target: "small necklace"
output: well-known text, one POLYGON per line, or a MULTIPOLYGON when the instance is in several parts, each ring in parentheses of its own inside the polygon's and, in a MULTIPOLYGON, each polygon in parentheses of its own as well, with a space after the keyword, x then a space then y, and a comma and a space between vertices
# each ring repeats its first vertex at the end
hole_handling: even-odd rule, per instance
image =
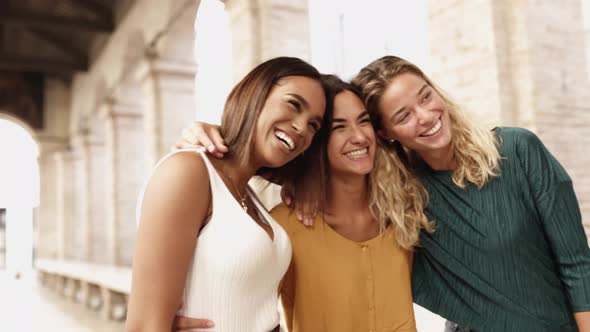
POLYGON ((231 176, 228 173, 228 176, 233 186, 236 191, 239 198, 241 207, 243 208, 245 212, 248 212, 248 207, 246 203, 246 199, 248 198, 248 194, 246 192, 246 195, 242 196, 239 190, 233 180, 231 176))

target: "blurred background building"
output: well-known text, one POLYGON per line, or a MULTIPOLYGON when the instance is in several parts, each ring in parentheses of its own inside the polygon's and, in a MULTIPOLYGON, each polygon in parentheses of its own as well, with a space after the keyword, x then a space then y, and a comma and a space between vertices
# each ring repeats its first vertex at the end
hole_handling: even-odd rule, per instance
MULTIPOLYGON (((0 243, 0 295, 0 329, 8 331, 11 322, 34 328, 80 331, 122 330, 135 238, 135 203, 140 187, 151 168, 179 138, 181 129, 196 119, 218 122, 225 97, 234 83, 258 63, 275 56, 288 55, 306 59, 324 72, 350 79, 362 66, 385 54, 401 55, 421 67, 478 120, 492 127, 498 125, 527 127, 537 133, 572 176, 588 234, 590 230, 590 70, 590 0, 364 0, 1 0, 0 5, 0 243), (45 287, 36 287, 37 275, 45 287)), ((442 331, 440 318, 418 309, 419 331, 442 331)), ((270 205, 276 200, 275 189, 263 193, 270 205)))

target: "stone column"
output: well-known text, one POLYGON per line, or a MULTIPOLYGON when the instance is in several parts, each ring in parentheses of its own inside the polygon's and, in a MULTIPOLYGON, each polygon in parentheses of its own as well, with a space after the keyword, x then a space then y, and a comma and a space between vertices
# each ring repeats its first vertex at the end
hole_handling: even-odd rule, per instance
POLYGON ((107 261, 111 264, 116 265, 130 266, 133 254, 136 230, 135 211, 137 196, 145 176, 145 166, 144 133, 142 123, 142 109, 139 105, 123 103, 119 100, 112 99, 101 109, 101 114, 105 122, 105 144, 107 155, 107 172, 106 209, 107 213, 105 225, 108 257, 107 261))
POLYGON ((107 219, 106 206, 106 196, 107 184, 105 180, 107 175, 107 162, 105 144, 104 121, 94 114, 92 121, 93 125, 87 146, 88 152, 88 188, 89 198, 88 202, 89 234, 90 245, 89 258, 91 262, 98 263, 109 263, 108 242, 109 232, 105 220, 107 219))
POLYGON ((181 130, 193 121, 195 109, 194 92, 194 78, 196 71, 195 66, 172 63, 155 56, 148 59, 139 76, 146 96, 144 119, 146 155, 147 163, 149 168, 153 167, 158 160, 168 152, 180 136, 181 130))
POLYGON ((75 188, 76 196, 75 225, 72 229, 74 254, 76 259, 96 263, 106 263, 107 255, 105 249, 106 244, 105 215, 105 164, 106 166, 104 143, 98 140, 97 134, 83 133, 78 135, 73 139, 74 155, 75 188))
POLYGON ((72 138, 73 174, 74 172, 73 183, 73 189, 76 194, 73 201, 73 220, 71 230, 71 241, 70 245, 72 258, 76 260, 87 261, 91 261, 90 248, 90 217, 89 212, 90 198, 89 173, 89 138, 87 133, 80 133, 72 138))
POLYGON ((57 258, 57 249, 55 245, 56 241, 56 220, 57 204, 55 192, 57 187, 56 178, 56 165, 51 152, 40 155, 39 159, 40 173, 40 204, 36 213, 37 221, 37 226, 35 232, 36 252, 36 256, 40 258, 53 259, 57 258))
POLYGON ((175 17, 167 29, 158 39, 152 42, 144 60, 136 69, 134 77, 143 90, 144 98, 144 123, 147 153, 146 158, 149 169, 154 166, 157 160, 167 153, 180 136, 181 130, 194 119, 195 109, 194 87, 196 70, 193 53, 194 45, 194 27, 196 14, 198 7, 198 1, 194 0, 171 5, 182 9, 181 14, 175 17))
POLYGON ((56 166, 56 190, 55 194, 56 202, 56 244, 57 258, 62 260, 71 258, 71 250, 69 244, 71 240, 71 225, 73 221, 72 215, 73 209, 74 187, 73 157, 71 150, 63 150, 55 153, 54 158, 56 166))
POLYGON ((230 18, 230 27, 232 34, 232 40, 234 80, 238 81, 255 66, 264 61, 277 56, 296 56, 308 61, 310 57, 309 38, 308 5, 306 0, 289 1, 285 0, 226 0, 225 6, 230 18))

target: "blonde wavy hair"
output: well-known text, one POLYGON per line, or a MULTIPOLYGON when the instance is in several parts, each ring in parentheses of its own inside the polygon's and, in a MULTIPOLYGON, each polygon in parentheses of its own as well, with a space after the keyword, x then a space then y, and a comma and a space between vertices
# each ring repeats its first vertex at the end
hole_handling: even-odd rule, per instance
MULTIPOLYGON (((370 208, 380 221, 387 220, 391 222, 397 243, 405 249, 411 249, 419 244, 419 234, 422 229, 429 232, 433 232, 433 227, 424 212, 424 208, 427 202, 427 193, 414 173, 406 167, 403 155, 392 153, 379 142, 374 167, 369 178, 370 189, 369 200, 370 208)), ((383 222, 379 223, 383 231, 383 222)))
MULTIPOLYGON (((451 122, 451 131, 452 135, 451 150, 458 167, 453 171, 452 178, 453 182, 461 188, 465 188, 467 182, 471 183, 480 189, 489 181, 499 174, 500 155, 498 149, 499 143, 493 131, 488 130, 471 122, 463 110, 447 96, 415 65, 401 58, 394 56, 385 56, 374 61, 362 69, 353 80, 353 84, 361 89, 365 104, 373 119, 375 128, 379 129, 383 127, 379 110, 379 105, 382 97, 390 82, 397 76, 404 73, 411 73, 420 77, 436 91, 446 103, 451 122)), ((419 158, 415 153, 404 148, 397 142, 393 144, 383 144, 388 146, 388 151, 393 152, 409 168, 409 172, 416 174, 415 163, 419 158)), ((397 183, 398 176, 383 172, 379 172, 377 181, 387 183, 397 183)), ((399 190, 398 186, 392 185, 389 190, 394 191, 399 190)))

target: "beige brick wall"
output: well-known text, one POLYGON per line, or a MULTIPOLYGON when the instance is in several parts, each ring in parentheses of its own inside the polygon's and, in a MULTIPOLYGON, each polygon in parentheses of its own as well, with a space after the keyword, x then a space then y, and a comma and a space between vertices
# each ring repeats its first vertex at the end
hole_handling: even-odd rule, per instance
POLYGON ((534 96, 535 121, 539 134, 556 157, 561 161, 572 177, 586 224, 590 224, 590 170, 587 166, 590 162, 590 107, 587 102, 590 95, 590 85, 588 79, 588 65, 586 61, 586 52, 582 20, 579 1, 564 1, 557 7, 553 1, 544 0, 529 8, 531 20, 537 24, 530 24, 530 36, 534 57, 532 62, 535 69, 533 77, 535 87, 534 96))
POLYGON ((256 65, 271 58, 284 55, 299 57, 308 61, 310 57, 309 42, 309 31, 307 1, 301 0, 292 1, 278 0, 265 0, 261 1, 245 0, 229 0, 224 3, 230 19, 230 28, 232 35, 234 81, 239 80, 256 65))
POLYGON ((585 42, 579 1, 573 0, 557 3, 549 0, 534 1, 534 5, 524 0, 443 1, 430 1, 429 10, 433 67, 433 77, 478 120, 490 125, 522 126, 535 131, 572 176, 586 224, 590 224, 590 170, 586 165, 590 162, 589 145, 590 108, 585 101, 590 97, 585 42))
POLYGON ((498 124, 501 120, 500 106, 501 102, 499 90, 497 54, 495 44, 493 10, 491 1, 430 1, 429 7, 430 41, 433 79, 471 114, 473 118, 483 121, 490 125, 498 124))

